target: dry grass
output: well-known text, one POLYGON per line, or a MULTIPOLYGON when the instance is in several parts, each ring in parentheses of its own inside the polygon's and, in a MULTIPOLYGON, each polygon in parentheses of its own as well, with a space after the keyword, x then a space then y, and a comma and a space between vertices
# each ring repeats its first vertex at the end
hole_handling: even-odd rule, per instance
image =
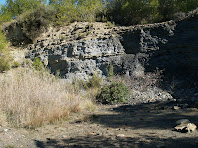
POLYGON ((0 107, 2 111, 7 117, 8 122, 13 124, 14 126, 21 127, 26 127, 30 128, 40 126, 44 124, 52 123, 63 119, 67 119, 71 112, 79 112, 88 107, 93 106, 93 102, 87 98, 82 98, 79 92, 73 90, 73 88, 65 83, 60 81, 56 79, 52 76, 48 74, 38 72, 33 70, 29 68, 17 68, 19 69, 12 70, 5 74, 0 74, 0 107))

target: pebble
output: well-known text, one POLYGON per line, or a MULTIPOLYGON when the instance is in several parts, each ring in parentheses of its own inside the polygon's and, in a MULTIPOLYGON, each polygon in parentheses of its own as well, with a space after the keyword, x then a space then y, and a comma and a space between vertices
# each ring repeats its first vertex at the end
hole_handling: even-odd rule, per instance
POLYGON ((125 137, 125 135, 123 134, 118 134, 117 137, 125 137))
POLYGON ((88 135, 92 136, 96 136, 98 134, 96 133, 92 132, 94 133, 89 133, 88 135))
POLYGON ((62 138, 67 138, 67 136, 65 135, 63 135, 62 138))
POLYGON ((174 106, 173 109, 175 110, 179 110, 181 108, 178 106, 174 106))
POLYGON ((9 129, 4 129, 4 132, 7 132, 8 130, 9 129))

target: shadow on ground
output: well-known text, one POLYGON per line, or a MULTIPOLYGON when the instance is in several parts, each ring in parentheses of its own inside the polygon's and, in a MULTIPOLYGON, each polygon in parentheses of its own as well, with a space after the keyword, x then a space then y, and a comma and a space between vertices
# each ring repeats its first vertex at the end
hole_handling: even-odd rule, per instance
POLYGON ((104 125, 108 127, 118 128, 123 126, 128 127, 132 129, 170 129, 170 130, 175 126, 175 122, 180 119, 186 119, 186 118, 197 125, 198 125, 198 109, 194 108, 188 108, 186 107, 182 109, 175 110, 174 111, 173 106, 177 104, 176 102, 159 102, 155 103, 152 103, 136 105, 135 106, 129 105, 120 106, 112 109, 112 114, 102 114, 94 115, 92 122, 104 125))
POLYGON ((50 147, 55 148, 61 148, 65 147, 72 148, 116 148, 114 147, 121 148, 153 148, 157 147, 178 148, 197 148, 198 144, 198 138, 192 138, 168 139, 161 139, 153 137, 150 137, 145 135, 146 140, 142 141, 138 141, 140 140, 136 138, 109 138, 101 136, 85 137, 79 137, 68 139, 61 139, 59 140, 49 139, 46 141, 35 141, 37 147, 42 148, 46 148, 50 147))
POLYGON ((173 129, 176 120, 185 118, 189 119, 192 123, 198 124, 198 113, 197 109, 193 108, 186 108, 178 110, 173 110, 172 107, 175 104, 171 102, 159 103, 144 104, 133 106, 129 105, 125 105, 113 108, 109 108, 110 113, 106 114, 96 114, 92 116, 91 122, 99 124, 105 127, 111 127, 112 129, 116 128, 120 128, 124 127, 131 130, 131 131, 140 129, 143 133, 140 132, 138 136, 134 133, 134 135, 126 137, 118 137, 114 135, 103 136, 99 135, 94 136, 92 135, 83 136, 79 137, 59 139, 48 139, 45 141, 35 141, 36 146, 41 148, 45 148, 49 147, 56 148, 66 147, 73 148, 104 148, 108 147, 115 148, 113 147, 122 148, 128 147, 135 148, 153 148, 157 147, 172 148, 198 148, 198 136, 193 133, 194 137, 190 134, 182 133, 181 132, 182 136, 177 134, 169 135, 162 137, 158 135, 144 132, 144 130, 148 130, 152 133, 152 130, 164 131, 165 130, 169 132, 173 129))

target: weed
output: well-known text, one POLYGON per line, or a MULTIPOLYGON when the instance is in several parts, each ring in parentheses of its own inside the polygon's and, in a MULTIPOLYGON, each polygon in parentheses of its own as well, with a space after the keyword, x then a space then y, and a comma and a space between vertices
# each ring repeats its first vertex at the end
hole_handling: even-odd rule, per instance
POLYGON ((6 148, 14 148, 14 146, 12 145, 7 145, 6 148))
POLYGON ((36 57, 33 62, 33 66, 36 70, 41 71, 42 71, 46 68, 44 68, 44 64, 42 63, 38 57, 36 57))
POLYGON ((65 40, 66 38, 66 36, 61 35, 60 39, 61 37, 61 40, 65 40))
POLYGON ((115 26, 114 24, 109 21, 107 21, 107 25, 111 28, 115 26))
POLYGON ((0 72, 6 71, 10 69, 12 67, 10 65, 10 61, 9 57, 3 56, 1 56, 0 59, 0 72))
POLYGON ((12 66, 14 68, 16 68, 20 66, 20 63, 16 61, 15 60, 12 66))
POLYGON ((86 37, 87 33, 80 33, 78 36, 77 40, 78 38, 78 40, 86 37))
POLYGON ((108 69, 107 70, 107 76, 110 77, 114 76, 114 69, 112 64, 110 64, 108 69))
POLYGON ((89 88, 100 88, 102 83, 102 79, 100 75, 97 73, 93 73, 93 75, 90 79, 89 77, 88 83, 89 84, 87 84, 89 88))

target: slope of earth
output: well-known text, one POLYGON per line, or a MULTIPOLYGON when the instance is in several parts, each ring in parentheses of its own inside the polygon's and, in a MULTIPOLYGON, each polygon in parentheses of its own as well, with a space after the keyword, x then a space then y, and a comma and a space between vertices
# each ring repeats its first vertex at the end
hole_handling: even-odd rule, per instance
POLYGON ((122 148, 124 147, 147 148, 160 147, 177 148, 187 148, 189 147, 194 148, 198 146, 198 132, 186 133, 177 132, 173 130, 176 121, 184 118, 188 119, 193 123, 198 124, 198 119, 197 117, 198 109, 196 108, 185 107, 177 110, 172 109, 177 102, 168 102, 164 103, 156 103, 132 106, 131 105, 115 106, 98 106, 95 112, 87 112, 85 116, 79 116, 68 121, 63 122, 57 125, 49 125, 31 130, 7 128, 8 127, 1 127, 0 142, 0 147, 32 147, 48 148, 49 147, 53 148, 55 147, 86 148, 90 147, 94 148, 113 147, 118 147, 122 148))

